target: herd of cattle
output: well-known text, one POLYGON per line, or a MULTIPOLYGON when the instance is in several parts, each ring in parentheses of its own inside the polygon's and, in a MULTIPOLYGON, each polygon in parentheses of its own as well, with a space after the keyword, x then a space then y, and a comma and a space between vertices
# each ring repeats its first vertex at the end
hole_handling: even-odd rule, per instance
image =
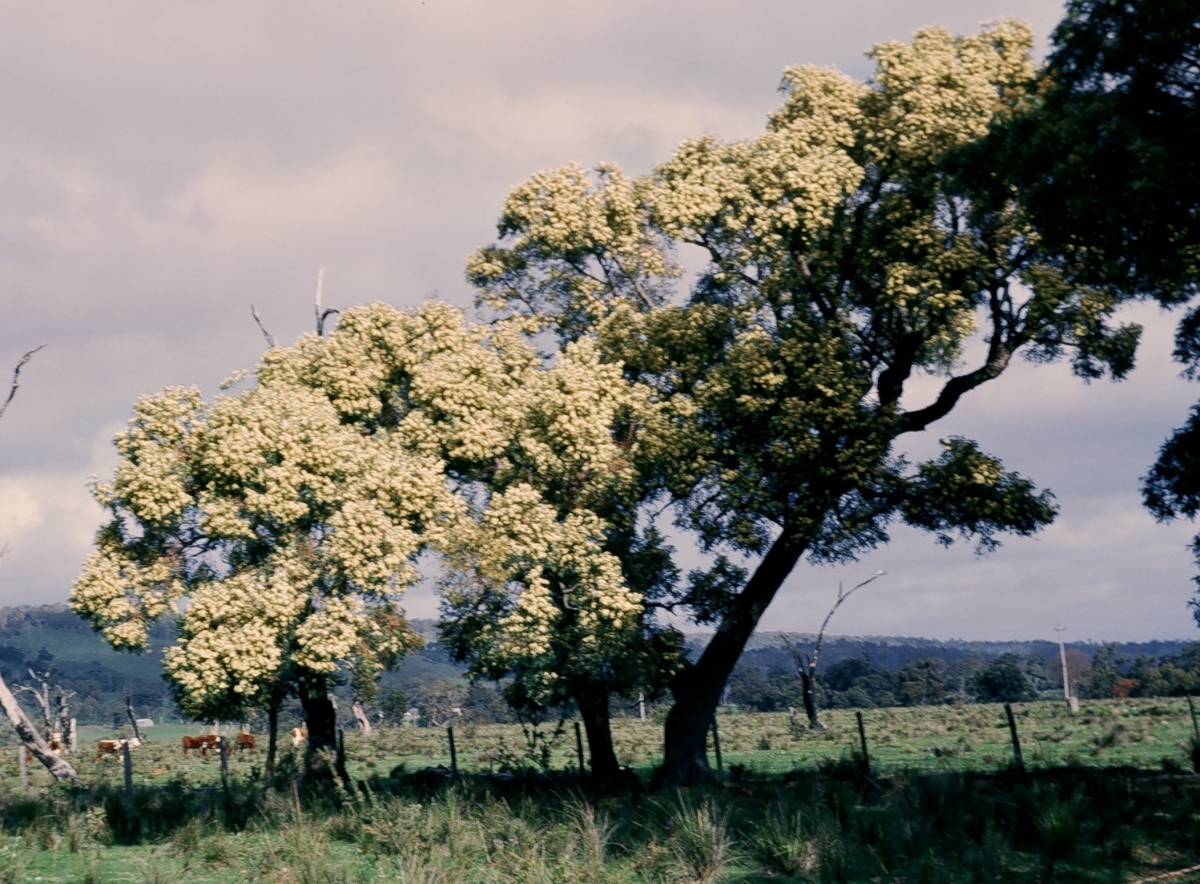
MULTIPOLYGON (((198 751, 205 757, 210 750, 219 750, 222 738, 215 734, 182 737, 182 750, 184 757, 188 756, 189 751, 198 751)), ((99 739, 96 761, 109 757, 121 756, 127 746, 131 749, 141 746, 141 741, 135 737, 124 739, 99 739)), ((251 734, 242 732, 236 735, 233 746, 238 751, 246 750, 257 751, 256 737, 251 734)), ((290 733, 293 747, 298 749, 308 738, 307 728, 293 728, 290 733)))

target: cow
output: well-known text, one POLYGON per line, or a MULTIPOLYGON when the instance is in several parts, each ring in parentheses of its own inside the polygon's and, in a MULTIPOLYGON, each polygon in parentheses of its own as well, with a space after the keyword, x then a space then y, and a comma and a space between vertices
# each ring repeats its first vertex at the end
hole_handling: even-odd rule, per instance
POLYGON ((253 735, 246 733, 239 733, 236 739, 235 748, 240 751, 246 749, 253 751, 257 751, 256 741, 253 735))
POLYGON ((290 733, 292 742, 294 748, 299 748, 300 745, 308 739, 308 732, 307 728, 301 727, 293 728, 290 733))
POLYGON ((188 755, 189 750, 199 750, 202 754, 206 756, 209 749, 217 749, 219 745, 220 736, 208 734, 199 736, 184 736, 182 739, 182 750, 185 757, 188 755))
POLYGON ((136 738, 123 739, 99 740, 96 758, 97 762, 106 757, 115 757, 120 755, 126 746, 132 749, 141 745, 141 741, 136 738))

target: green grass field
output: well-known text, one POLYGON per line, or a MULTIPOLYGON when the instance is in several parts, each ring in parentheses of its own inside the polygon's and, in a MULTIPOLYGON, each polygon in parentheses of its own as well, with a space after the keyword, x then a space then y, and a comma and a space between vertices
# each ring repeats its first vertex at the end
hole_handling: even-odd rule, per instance
MULTIPOLYGON (((525 766, 547 758, 558 778, 502 783, 469 778, 436 789, 419 777, 389 774, 450 763, 445 731, 419 728, 385 729, 369 737, 346 733, 350 775, 371 786, 351 801, 341 794, 312 795, 262 784, 263 751, 230 757, 230 791, 222 791, 217 757, 181 757, 180 737, 199 728, 157 727, 133 754, 135 791, 125 795, 121 762, 94 759, 95 740, 113 733, 84 727, 76 763, 88 789, 51 788, 46 772, 31 765, 29 792, 21 794, 15 746, 0 766, 0 882, 273 882, 277 884, 343 884, 380 881, 451 882, 914 881, 1133 881, 1200 863, 1200 778, 1190 772, 1191 719, 1181 699, 1089 702, 1074 716, 1056 702, 1014 707, 1028 773, 1015 772, 1007 723, 1001 706, 931 707, 864 711, 872 776, 864 778, 851 754, 859 739, 853 711, 828 712, 823 733, 794 727, 785 714, 719 716, 725 772, 712 787, 679 793, 596 795, 574 775, 574 727, 543 725, 533 744, 517 725, 455 727, 459 765, 466 773, 525 766)), ((619 757, 645 777, 661 755, 661 726, 619 718, 614 725, 619 757)))

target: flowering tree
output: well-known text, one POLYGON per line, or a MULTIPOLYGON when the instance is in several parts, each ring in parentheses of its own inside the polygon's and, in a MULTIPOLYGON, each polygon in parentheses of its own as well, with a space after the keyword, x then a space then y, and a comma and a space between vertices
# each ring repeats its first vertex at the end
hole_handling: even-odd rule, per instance
POLYGON ((144 648, 148 623, 171 610, 178 616, 179 641, 165 653, 165 670, 186 710, 198 717, 229 717, 250 704, 275 709, 288 692, 301 696, 314 749, 333 744, 335 719, 327 691, 345 673, 361 697, 379 674, 415 642, 398 608, 399 595, 418 577, 412 561, 426 548, 440 554, 447 568, 446 632, 453 649, 480 675, 513 677, 513 702, 541 707, 574 697, 584 711, 595 758, 612 757, 607 693, 648 682, 634 663, 672 645, 645 618, 645 574, 630 582, 610 546, 643 536, 617 519, 635 481, 633 418, 641 396, 614 365, 602 364, 592 341, 570 345, 548 366, 513 327, 471 328, 456 310, 433 302, 410 314, 379 304, 347 311, 330 337, 306 336, 293 347, 268 350, 251 390, 206 405, 194 390, 171 389, 138 402, 130 428, 116 440, 122 460, 111 483, 96 487, 96 496, 113 514, 73 591, 72 604, 117 647, 144 648))
POLYGON ((446 487, 438 458, 406 450, 385 433, 366 435, 343 423, 328 397, 313 390, 265 379, 245 393, 206 404, 195 390, 172 388, 138 401, 129 428, 116 438, 121 461, 111 482, 94 487, 95 498, 112 514, 72 591, 71 605, 119 649, 144 650, 150 623, 170 611, 178 617, 179 640, 164 654, 164 669, 184 708, 197 718, 233 717, 250 705, 265 704, 273 711, 288 690, 299 694, 309 728, 310 754, 335 745, 335 714, 329 693, 341 669, 349 669, 355 678, 373 677, 416 642, 396 604, 403 590, 418 577, 411 560, 461 516, 462 507, 446 487))
POLYGON ((675 574, 656 534, 637 525, 641 453, 638 428, 649 416, 648 391, 624 381, 619 365, 602 362, 593 341, 566 345, 549 364, 523 339, 524 323, 469 328, 455 310, 433 303, 414 316, 379 305, 348 312, 327 342, 312 338, 291 351, 274 351, 260 375, 324 391, 345 424, 366 433, 384 430, 409 449, 438 459, 468 515, 436 543, 444 567, 442 636, 475 676, 508 680, 507 697, 516 708, 544 709, 573 699, 588 731, 594 773, 605 778, 618 770, 609 727, 609 695, 659 691, 678 660, 679 634, 656 626, 647 608, 675 574))
POLYGON ((475 534, 448 555, 441 631, 454 654, 480 676, 511 679, 505 694, 514 708, 540 710, 574 700, 587 731, 594 777, 608 783, 620 772, 609 727, 611 694, 659 693, 679 662, 680 633, 659 627, 651 615, 653 601, 675 581, 675 570, 655 531, 637 529, 640 487, 638 426, 648 407, 645 390, 623 380, 620 365, 601 363, 594 342, 583 340, 567 345, 550 368, 530 372, 522 381, 513 437, 496 462, 477 474, 482 500, 475 534))
POLYGON ((1075 371, 1086 378, 1129 371, 1139 329, 1108 324, 1117 296, 1072 283, 1041 253, 1015 193, 972 188, 956 162, 961 153, 1016 110, 1034 76, 1027 28, 1002 21, 964 38, 934 28, 872 50, 876 74, 863 84, 830 69, 793 68, 784 73, 785 100, 758 139, 727 144, 709 136, 684 143, 672 158, 645 177, 630 181, 609 165, 590 176, 578 167, 540 173, 512 192, 499 221, 500 242, 476 252, 467 269, 484 305, 553 330, 566 340, 594 337, 605 358, 621 365, 627 378, 651 389, 659 407, 645 419, 640 445, 662 496, 675 502, 678 522, 714 553, 729 549, 758 559, 751 574, 722 557, 680 589, 673 603, 717 630, 700 658, 675 678, 660 779, 668 784, 708 775, 704 736, 726 680, 766 608, 799 560, 844 561, 887 540, 887 525, 896 518, 933 532, 944 544, 962 534, 989 550, 1003 530, 1029 535, 1054 518, 1052 499, 964 438, 946 437, 940 457, 914 467, 892 451, 897 440, 945 418, 965 394, 1002 374, 1020 349, 1043 361, 1071 352, 1075 371), (673 303, 674 248, 699 248, 709 261, 686 296, 673 303), (901 400, 913 373, 942 378, 940 389, 926 405, 901 400), (981 328, 987 345, 977 366, 963 366, 964 343, 981 328))

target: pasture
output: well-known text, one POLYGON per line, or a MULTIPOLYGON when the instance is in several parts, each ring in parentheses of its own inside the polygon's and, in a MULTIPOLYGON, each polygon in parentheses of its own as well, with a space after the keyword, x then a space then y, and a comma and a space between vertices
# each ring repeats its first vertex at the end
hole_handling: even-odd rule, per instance
MULTIPOLYGON (((311 795, 290 789, 287 735, 278 789, 261 783, 263 751, 231 754, 229 791, 221 790, 217 755, 182 758, 179 740, 197 727, 155 727, 133 756, 135 792, 125 794, 120 760, 94 760, 95 739, 114 737, 113 731, 83 727, 76 763, 88 789, 51 788, 41 767, 31 766, 29 792, 20 791, 15 746, 0 766, 0 882, 263 882, 313 884, 385 881, 441 882, 906 881, 1133 881, 1200 863, 1200 778, 1191 773, 1192 724, 1184 700, 1089 701, 1073 716, 1058 702, 1015 706, 1027 774, 1011 770, 1012 750, 1003 707, 987 705, 863 711, 872 773, 865 779, 852 752, 859 739, 853 711, 826 712, 824 733, 794 727, 785 713, 719 716, 724 772, 712 788, 657 794, 595 795, 575 777, 574 729, 549 722, 532 731, 515 725, 456 726, 459 768, 467 773, 520 769, 547 770, 551 776, 497 780, 412 776, 422 768, 450 764, 446 733, 435 728, 384 729, 368 738, 346 732, 347 763, 352 776, 366 785, 351 802, 341 795, 311 795)), ((660 753, 661 725, 620 718, 614 724, 618 756, 646 778, 660 753)))

